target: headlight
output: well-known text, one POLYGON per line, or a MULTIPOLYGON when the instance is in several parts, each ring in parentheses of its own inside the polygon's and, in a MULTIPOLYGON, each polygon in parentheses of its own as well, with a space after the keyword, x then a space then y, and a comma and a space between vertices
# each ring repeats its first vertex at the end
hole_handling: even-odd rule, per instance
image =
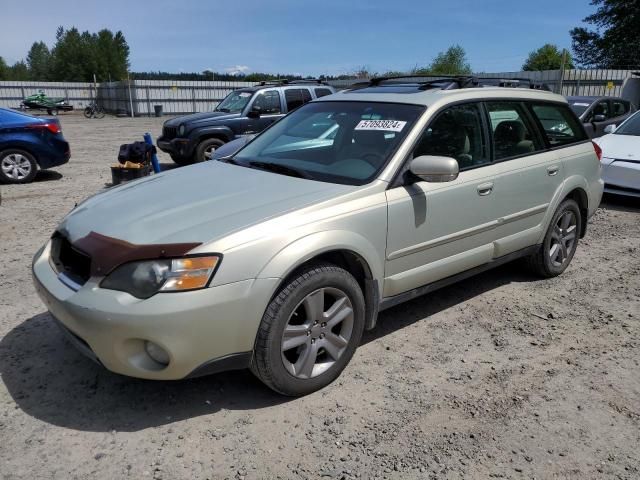
POLYGON ((220 256, 199 256, 174 259, 164 259, 133 262, 122 265, 109 274, 99 285, 103 288, 124 291, 138 298, 145 299, 150 297, 159 292, 170 292, 194 290, 206 287, 220 260, 220 256))
POLYGON ((183 136, 185 132, 185 126, 186 125, 183 124, 179 125, 178 132, 179 136, 183 136))

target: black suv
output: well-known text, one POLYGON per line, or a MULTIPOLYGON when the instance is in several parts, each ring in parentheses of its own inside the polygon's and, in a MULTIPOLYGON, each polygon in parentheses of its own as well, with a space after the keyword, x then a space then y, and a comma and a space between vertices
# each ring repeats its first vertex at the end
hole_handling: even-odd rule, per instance
POLYGON ((173 161, 181 165, 210 160, 215 150, 224 144, 239 137, 258 133, 289 112, 313 99, 336 93, 332 87, 318 80, 284 80, 276 82, 264 82, 252 87, 239 89, 232 92, 211 112, 199 113, 173 118, 164 122, 162 135, 157 140, 158 147, 163 151, 169 153, 173 161))

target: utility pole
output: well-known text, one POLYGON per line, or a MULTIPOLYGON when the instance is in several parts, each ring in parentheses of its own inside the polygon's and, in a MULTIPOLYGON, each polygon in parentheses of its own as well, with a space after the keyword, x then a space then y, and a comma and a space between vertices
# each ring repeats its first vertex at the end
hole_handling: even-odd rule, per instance
POLYGON ((567 59, 567 50, 563 47, 561 65, 559 81, 559 89, 558 93, 562 96, 563 89, 563 85, 565 72, 565 68, 567 59))

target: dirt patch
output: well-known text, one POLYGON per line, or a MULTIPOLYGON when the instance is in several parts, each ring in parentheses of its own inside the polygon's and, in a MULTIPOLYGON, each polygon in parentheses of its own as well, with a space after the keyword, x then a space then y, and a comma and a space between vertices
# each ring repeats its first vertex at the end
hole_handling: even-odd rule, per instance
MULTIPOLYGON (((136 478, 175 479, 459 478, 640 479, 640 202, 610 198, 595 215, 569 269, 559 279, 537 280, 516 264, 507 265, 383 313, 377 329, 368 333, 348 368, 334 385, 302 399, 287 399, 270 392, 246 371, 178 382, 148 382, 111 374, 78 354, 59 333, 34 292, 30 277, 31 257, 73 205, 110 182, 109 164, 113 162, 120 144, 140 139, 146 130, 158 136, 162 119, 119 119, 89 120, 73 115, 62 115, 63 130, 73 149, 70 164, 43 174, 31 185, 1 187, 0 238, 0 477, 4 479, 136 478)), ((170 159, 161 154, 161 162, 170 165, 170 159)))

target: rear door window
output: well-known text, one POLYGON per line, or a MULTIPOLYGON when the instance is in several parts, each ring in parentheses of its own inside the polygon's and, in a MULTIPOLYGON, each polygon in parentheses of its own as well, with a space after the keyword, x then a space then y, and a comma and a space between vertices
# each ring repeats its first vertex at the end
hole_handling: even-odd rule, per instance
POLYGON ((331 95, 332 93, 332 91, 330 89, 326 88, 315 88, 314 92, 315 92, 316 97, 319 98, 325 96, 331 95))
POLYGON ((494 159, 499 160, 531 154, 543 150, 544 146, 538 137, 535 128, 528 119, 524 106, 521 102, 498 101, 486 103, 492 132, 494 159))
POLYGON ((287 107, 287 111, 291 111, 303 105, 311 100, 311 95, 308 89, 304 88, 299 89, 285 89, 285 99, 287 107))
POLYGON ((551 147, 554 147, 579 142, 587 139, 586 133, 568 107, 563 105, 543 104, 532 104, 531 107, 534 115, 538 120, 551 147))
POLYGON ((630 110, 630 103, 626 101, 622 100, 612 100, 612 118, 623 116, 627 114, 630 110))

